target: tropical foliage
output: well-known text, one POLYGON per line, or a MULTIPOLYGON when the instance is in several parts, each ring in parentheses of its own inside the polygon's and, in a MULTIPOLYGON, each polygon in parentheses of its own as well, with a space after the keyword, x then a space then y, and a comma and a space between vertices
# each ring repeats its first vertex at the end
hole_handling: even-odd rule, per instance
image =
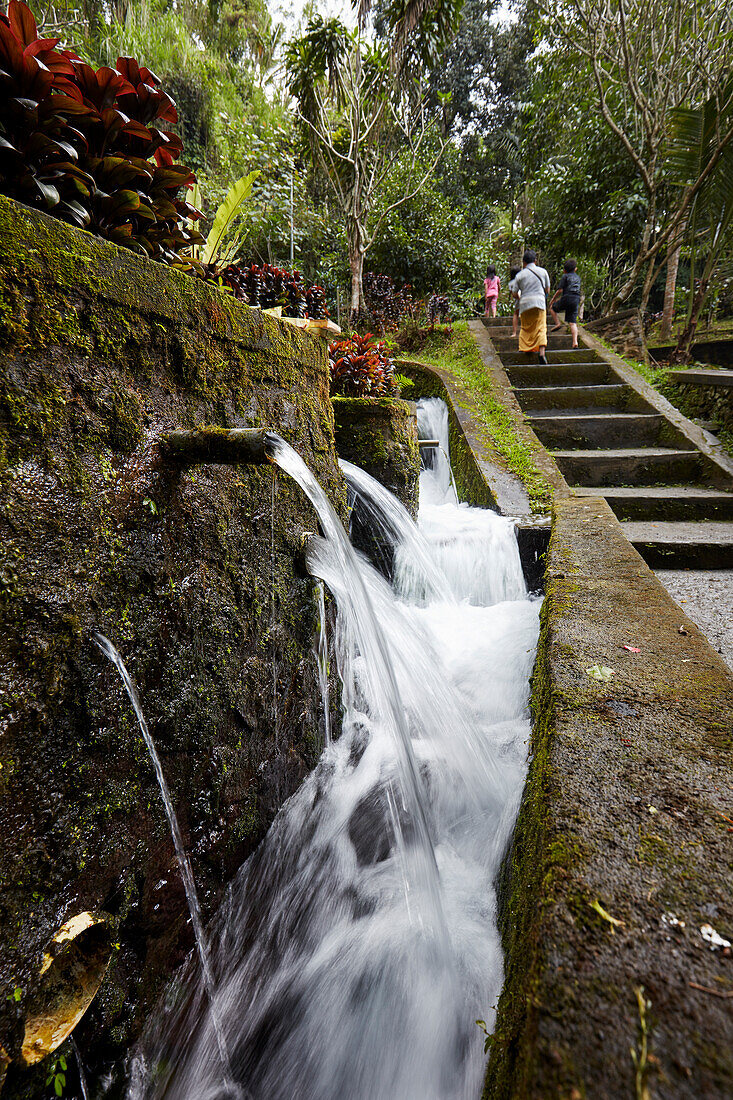
POLYGON ((399 397, 399 385, 395 377, 394 366, 384 343, 376 341, 372 333, 361 335, 354 333, 349 338, 332 343, 329 348, 331 393, 354 397, 399 397))
POLYGON ((435 317, 471 315, 489 262, 505 277, 526 244, 535 248, 555 279, 569 254, 578 259, 587 316, 629 304, 676 319, 682 357, 702 319, 733 311, 733 243, 726 184, 731 178, 730 6, 694 0, 613 0, 536 0, 462 0, 399 0, 359 6, 357 31, 310 8, 289 40, 262 0, 184 0, 172 8, 162 0, 86 0, 82 6, 44 6, 29 0, 40 26, 13 0, 1 31, 0 188, 7 193, 159 260, 185 265, 241 299, 270 303, 296 315, 305 311, 362 314, 362 323, 381 332, 402 323, 434 296, 435 317), (363 273, 368 266, 393 282, 382 298, 363 273))
POLYGON ((0 58, 4 94, 0 104, 0 189, 7 194, 133 250, 168 263, 183 263, 181 251, 200 239, 188 222, 198 214, 184 196, 195 177, 188 167, 173 162, 182 149, 181 137, 157 124, 169 125, 178 121, 173 101, 161 88, 157 76, 131 58, 118 57, 116 68, 88 66, 74 51, 59 48, 59 38, 40 38, 32 13, 21 0, 10 0, 7 16, 0 16, 0 58))

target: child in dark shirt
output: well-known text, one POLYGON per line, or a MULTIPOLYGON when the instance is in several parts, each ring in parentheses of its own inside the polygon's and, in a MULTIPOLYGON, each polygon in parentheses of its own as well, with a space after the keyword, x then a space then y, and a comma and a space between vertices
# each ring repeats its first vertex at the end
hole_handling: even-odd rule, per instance
POLYGON ((572 348, 578 348, 577 318, 581 294, 581 282, 577 270, 577 262, 573 260, 567 260, 564 265, 564 274, 560 282, 559 287, 550 304, 550 311, 554 324, 551 332, 559 331, 562 327, 557 314, 555 304, 557 302, 557 310, 564 311, 565 317, 565 324, 569 326, 572 338, 572 348))

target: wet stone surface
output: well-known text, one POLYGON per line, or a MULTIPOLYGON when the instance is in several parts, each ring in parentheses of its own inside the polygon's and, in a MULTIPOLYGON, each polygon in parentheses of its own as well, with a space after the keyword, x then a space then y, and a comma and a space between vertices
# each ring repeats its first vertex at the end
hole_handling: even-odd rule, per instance
MULTIPOLYGON (((62 924, 82 910, 110 914, 115 948, 99 994, 75 1031, 92 1084, 110 1071, 119 1085, 122 1062, 169 976, 193 946, 185 895, 153 770, 116 672, 93 645, 92 632, 100 629, 118 647, 135 680, 173 798, 206 918, 218 904, 227 882, 260 840, 277 810, 311 768, 324 738, 314 646, 318 628, 318 595, 302 561, 302 531, 316 529, 315 513, 293 481, 270 467, 204 465, 175 469, 161 459, 157 443, 163 431, 204 426, 277 428, 299 451, 345 517, 345 489, 336 461, 325 349, 320 342, 183 275, 0 198, 0 853, 0 1043, 14 1060, 19 1058, 25 1018, 45 947, 62 924)), ((44 1064, 35 1071, 11 1068, 2 1099, 47 1097, 44 1064)))
POLYGON ((733 570, 657 570, 656 575, 676 602, 705 635, 710 643, 733 669, 733 570))

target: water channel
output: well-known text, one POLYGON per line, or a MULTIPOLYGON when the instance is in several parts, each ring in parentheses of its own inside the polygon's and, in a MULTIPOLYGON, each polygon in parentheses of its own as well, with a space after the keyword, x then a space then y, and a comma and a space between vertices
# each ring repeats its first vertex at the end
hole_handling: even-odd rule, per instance
POLYGON ((418 525, 386 490, 357 468, 343 464, 356 509, 394 546, 391 583, 354 551, 320 487, 296 453, 277 436, 268 441, 272 457, 302 488, 316 509, 323 534, 309 548, 309 567, 337 602, 336 625, 328 644, 321 633, 317 660, 323 670, 330 655, 336 660, 343 688, 341 736, 328 741, 318 766, 280 811, 262 844, 239 872, 207 933, 208 960, 193 953, 166 993, 132 1062, 128 1100, 220 1100, 233 1095, 265 1100, 478 1100, 486 1059, 477 1016, 491 1025, 503 974, 493 883, 515 819, 527 766, 529 681, 537 642, 539 601, 527 594, 511 520, 457 503, 447 460, 447 415, 444 404, 431 398, 419 405, 421 435, 442 440, 421 477, 418 525))

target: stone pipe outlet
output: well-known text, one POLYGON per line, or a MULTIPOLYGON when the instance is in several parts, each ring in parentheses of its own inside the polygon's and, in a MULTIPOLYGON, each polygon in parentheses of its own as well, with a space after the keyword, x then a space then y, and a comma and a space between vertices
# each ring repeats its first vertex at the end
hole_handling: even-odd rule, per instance
POLYGON ((267 437, 271 430, 267 428, 226 429, 217 427, 204 427, 199 429, 170 431, 161 436, 159 444, 160 454, 165 461, 182 465, 190 465, 206 463, 231 465, 240 464, 267 464, 271 462, 267 449, 267 437))

